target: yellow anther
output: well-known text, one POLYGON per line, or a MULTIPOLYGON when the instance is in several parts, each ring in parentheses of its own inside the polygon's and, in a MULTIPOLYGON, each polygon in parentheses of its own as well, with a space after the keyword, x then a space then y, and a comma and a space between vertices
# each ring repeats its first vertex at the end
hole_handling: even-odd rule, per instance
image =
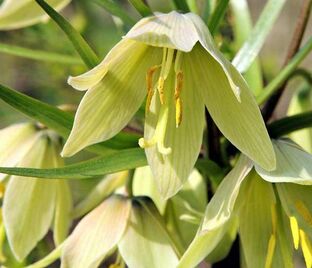
POLYGON ((299 248, 299 230, 298 223, 295 217, 290 217, 290 223, 292 236, 293 238, 294 248, 297 249, 299 248))
POLYGON ((184 72, 180 71, 176 74, 176 79, 175 94, 175 99, 178 99, 180 97, 181 91, 183 87, 183 73, 184 72))
POLYGON ((151 110, 150 109, 150 105, 152 100, 153 94, 154 96, 153 76, 154 74, 160 66, 161 65, 156 65, 152 67, 147 71, 146 75, 147 93, 146 110, 147 111, 151 110))
POLYGON ((180 98, 179 97, 176 101, 176 127, 179 127, 182 121, 182 102, 180 98))
POLYGON ((272 234, 270 237, 268 245, 267 253, 266 258, 265 264, 265 268, 271 268, 272 266, 273 259, 275 250, 276 242, 276 236, 272 234))
POLYGON ((310 242, 308 237, 304 232, 303 230, 299 230, 300 234, 301 246, 304 258, 306 263, 306 267, 309 268, 311 268, 312 266, 312 247, 311 242, 310 242))
POLYGON ((165 102, 164 87, 164 77, 160 76, 158 81, 158 85, 157 87, 160 99, 161 104, 164 104, 165 102))
POLYGON ((309 225, 312 226, 312 216, 309 210, 302 201, 299 200, 298 202, 297 200, 295 204, 296 208, 300 214, 309 225))

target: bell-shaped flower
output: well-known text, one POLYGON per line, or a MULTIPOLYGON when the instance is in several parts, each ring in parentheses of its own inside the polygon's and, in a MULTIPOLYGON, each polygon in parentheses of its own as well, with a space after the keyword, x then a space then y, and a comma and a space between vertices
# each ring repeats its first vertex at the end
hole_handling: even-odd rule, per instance
MULTIPOLYGON (((0 7, 0 30, 11 30, 20 28, 32 25, 41 22, 46 21, 49 17, 40 7, 34 0, 4 0, 0 7)), ((47 3, 58 11, 65 7, 71 0, 47 0, 47 3)))
POLYGON ((63 156, 70 156, 91 144, 110 139, 124 128, 142 104, 146 96, 146 112, 144 138, 139 139, 139 144, 145 151, 154 176, 158 181, 158 187, 163 197, 168 198, 176 193, 187 179, 197 159, 201 145, 204 126, 204 110, 206 106, 220 130, 235 146, 265 169, 270 170, 275 169, 275 157, 273 148, 258 107, 243 77, 217 49, 206 26, 199 16, 191 13, 181 14, 174 11, 168 14, 160 14, 140 20, 111 51, 99 65, 82 75, 69 78, 69 84, 79 90, 88 90, 81 102, 77 111, 72 132, 63 150, 63 156))
POLYGON ((94 268, 98 267, 114 253, 117 257, 114 264, 112 264, 108 267, 122 267, 126 264, 128 268, 145 267, 175 267, 178 263, 178 256, 159 214, 153 203, 145 198, 139 197, 131 200, 124 196, 114 194, 105 200, 82 219, 71 234, 64 243, 61 260, 61 268, 94 268))
MULTIPOLYGON (((3 200, 3 221, 8 241, 15 257, 19 260, 23 260, 37 244, 47 233, 52 225, 53 228, 54 241, 58 246, 66 237, 70 224, 71 196, 69 187, 66 181, 60 180, 51 180, 2 175, 5 185, 5 192, 3 200)), ((33 124, 24 123, 10 126, 0 131, 0 164, 4 166, 11 166, 41 168, 54 168, 63 166, 63 162, 60 156, 61 144, 59 136, 47 129, 39 127, 33 124)))
POLYGON ((232 171, 224 178, 206 209, 205 215, 198 232, 192 243, 183 256, 178 266, 179 268, 194 267, 215 249, 223 239, 230 226, 232 220, 238 220, 238 228, 241 244, 243 260, 247 267, 253 268, 262 267, 293 267, 293 250, 301 248, 307 267, 312 267, 312 234, 311 230, 312 216, 312 156, 293 143, 283 140, 274 141, 277 163, 276 171, 269 172, 264 170, 242 154, 232 171))

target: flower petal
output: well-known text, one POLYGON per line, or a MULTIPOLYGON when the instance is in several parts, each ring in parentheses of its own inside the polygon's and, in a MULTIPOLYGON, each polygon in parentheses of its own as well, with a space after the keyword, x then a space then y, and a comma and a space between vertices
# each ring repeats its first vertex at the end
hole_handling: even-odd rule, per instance
POLYGON ((87 91, 79 106, 76 114, 73 128, 64 148, 62 154, 65 156, 71 156, 85 147, 92 144, 109 139, 115 135, 128 123, 140 106, 146 94, 145 83, 145 76, 148 68, 160 63, 162 50, 157 48, 152 48, 138 42, 127 40, 128 50, 121 50, 122 54, 112 61, 109 65, 109 70, 101 82, 94 87, 87 91))
MULTIPOLYGON (((160 192, 164 198, 168 199, 179 191, 190 174, 196 161, 201 147, 204 124, 204 105, 200 97, 195 91, 191 82, 191 78, 192 74, 189 66, 185 64, 183 70, 185 80, 181 94, 181 99, 183 103, 183 118, 180 126, 176 129, 175 114, 175 105, 173 96, 174 84, 174 76, 172 71, 165 83, 166 90, 168 95, 172 94, 172 98, 168 98, 169 116, 165 137, 165 146, 171 148, 172 152, 168 155, 164 155, 158 152, 157 146, 145 149, 147 159, 157 184, 160 192)), ((147 141, 153 137, 157 123, 157 115, 159 114, 160 104, 158 96, 154 96, 151 106, 150 112, 146 114, 144 136, 147 141)))
POLYGON ((160 194, 155 181, 152 174, 151 170, 149 166, 143 166, 145 167, 140 167, 135 170, 133 177, 133 186, 132 184, 133 191, 133 195, 138 196, 147 196, 151 198, 162 215, 165 211, 166 205, 166 200, 164 200, 160 194))
MULTIPOLYGON (((29 0, 18 0, 20 1, 12 0, 4 0, 0 8, 0 30, 10 30, 32 25, 46 20, 48 19, 48 15, 43 11, 35 1, 29 0)), ((47 0, 48 4, 58 11, 65 7, 71 0, 47 0)))
POLYGON ((258 166, 255 167, 259 175, 265 180, 275 183, 289 182, 294 183, 308 185, 312 185, 312 155, 308 153, 303 150, 298 146, 290 141, 281 140, 277 140, 273 142, 275 150, 277 162, 276 170, 269 172, 265 170, 258 166))
POLYGON ((128 32, 125 38, 135 40, 153 46, 170 48, 177 49, 186 52, 190 52, 198 40, 198 36, 195 28, 192 22, 185 17, 186 16, 175 11, 173 11, 167 14, 158 13, 154 16, 142 19, 128 32))
MULTIPOLYGON (((7 235, 10 246, 14 254, 19 260, 23 260, 36 245, 38 241, 42 239, 47 232, 51 224, 54 215, 56 191, 56 181, 52 181, 33 178, 17 177, 11 177, 4 197, 3 208, 3 217, 7 235)), ((32 149, 22 161, 19 166, 26 167, 44 168, 51 167, 55 167, 51 152, 52 148, 49 144, 47 138, 41 138, 36 143, 32 149)))
POLYGON ((141 205, 138 201, 133 201, 133 203, 129 225, 124 235, 118 245, 119 251, 129 268, 161 267, 177 267, 178 259, 170 238, 167 232, 159 221, 160 216, 156 208, 151 211, 145 208, 146 205, 141 205))
POLYGON ((223 180, 219 186, 214 196, 208 204, 202 224, 197 234, 189 247, 182 257, 178 266, 178 268, 185 268, 194 267, 216 248, 224 236, 231 226, 232 222, 231 219, 234 207, 241 185, 245 178, 253 167, 252 163, 248 158, 243 155, 241 155, 236 165, 231 171, 223 180))
MULTIPOLYGON (((1 166, 13 167, 17 165, 27 153, 35 143, 38 137, 35 126, 32 124, 27 124, 24 123, 20 124, 15 124, 4 129, 0 130, 0 162, 1 166)), ((6 174, 0 174, 0 180, 7 176, 6 174)))
POLYGON ((131 207, 130 201, 120 196, 112 196, 82 219, 68 239, 65 243, 61 260, 61 268, 90 268, 97 267, 113 247, 115 247, 123 235, 126 228, 131 207))
POLYGON ((223 70, 217 62, 198 44, 190 53, 185 54, 185 63, 190 65, 193 70, 193 87, 197 89, 201 95, 211 115, 221 132, 240 150, 258 164, 267 170, 271 170, 275 168, 275 156, 272 144, 266 129, 259 109, 247 85, 243 79, 238 79, 240 90, 240 103, 236 98, 230 86, 223 70))

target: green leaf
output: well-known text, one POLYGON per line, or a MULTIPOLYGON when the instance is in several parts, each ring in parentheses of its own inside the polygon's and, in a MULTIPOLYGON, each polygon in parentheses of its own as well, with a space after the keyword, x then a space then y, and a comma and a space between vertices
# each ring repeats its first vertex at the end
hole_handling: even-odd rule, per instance
POLYGON ((37 50, 25 48, 23 47, 15 46, 8 44, 0 43, 0 53, 2 53, 16 56, 29 59, 42 61, 47 62, 52 62, 56 63, 74 65, 78 65, 82 64, 82 63, 81 59, 74 56, 60 54, 58 53, 50 52, 41 50, 37 50))
POLYGON ((209 21, 208 26, 209 30, 213 36, 216 32, 224 16, 229 3, 229 0, 219 0, 217 5, 209 21))
POLYGON ((120 18, 127 26, 131 26, 135 24, 135 20, 128 15, 120 5, 118 2, 110 0, 91 0, 94 2, 103 7, 108 12, 112 15, 120 18))
POLYGON ((149 6, 144 3, 143 0, 128 0, 137 11, 144 17, 149 16, 153 14, 152 10, 149 7, 149 6))
POLYGON ((0 173, 4 173, 8 174, 51 179, 85 179, 90 177, 108 174, 124 170, 132 169, 138 167, 142 166, 147 165, 147 163, 143 149, 127 149, 125 150, 121 150, 117 152, 113 152, 101 157, 86 161, 76 164, 65 166, 67 167, 52 169, 44 169, 22 168, 0 168, 0 173))
POLYGON ((188 12, 190 11, 187 3, 186 0, 172 0, 174 4, 177 9, 184 12, 188 12))
POLYGON ((121 196, 112 196, 82 219, 68 239, 66 240, 63 251, 61 262, 61 268, 90 268, 97 267, 105 257, 117 244, 125 232, 128 222, 131 206, 130 201, 121 196))
POLYGON ((263 45, 279 14, 285 4, 286 0, 269 0, 266 4, 254 28, 250 34, 248 39, 239 51, 233 60, 233 65, 242 73, 246 72, 257 56, 263 45))
MULTIPOLYGON (((156 216, 148 210, 137 201, 133 201, 133 202, 129 225, 123 237, 119 243, 118 246, 120 253, 129 268, 161 267, 176 267, 178 260, 177 256, 166 231, 163 227, 164 226, 157 221, 160 215, 156 216)), ((156 208, 153 212, 158 213, 156 208)))
MULTIPOLYGON (((24 94, 4 86, 0 85, 0 98, 8 104, 33 119, 56 131, 60 135, 65 138, 67 138, 71 130, 73 124, 74 118, 72 114, 63 111, 57 108, 28 96, 24 94)), ((123 134, 119 134, 104 144, 97 144, 89 147, 90 151, 96 152, 101 154, 109 152, 108 148, 112 148, 116 149, 125 146, 134 147, 137 143, 138 137, 134 135, 123 134)))
POLYGON ((63 30, 66 35, 73 45, 80 56, 81 58, 88 67, 91 68, 95 66, 99 63, 99 60, 96 54, 80 34, 73 27, 70 23, 43 0, 35 0, 41 7, 51 18, 51 19, 57 23, 61 30, 63 30))
POLYGON ((257 103, 260 105, 264 103, 270 96, 274 94, 274 93, 291 75, 296 69, 297 67, 305 58, 309 54, 312 49, 312 37, 309 38, 309 39, 301 48, 297 53, 291 60, 279 73, 271 82, 267 85, 259 96, 257 96, 257 103))

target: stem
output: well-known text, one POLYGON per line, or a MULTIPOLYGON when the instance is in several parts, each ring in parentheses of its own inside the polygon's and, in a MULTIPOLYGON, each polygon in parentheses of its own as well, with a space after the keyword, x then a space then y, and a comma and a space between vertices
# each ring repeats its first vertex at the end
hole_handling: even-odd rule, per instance
POLYGON ((86 65, 87 67, 92 68, 96 66, 99 62, 97 55, 95 53, 89 45, 76 29, 63 17, 57 12, 49 5, 43 0, 35 0, 40 7, 48 14, 55 23, 57 23, 60 28, 67 36, 86 65))
MULTIPOLYGON (((305 0, 303 3, 297 22, 295 30, 288 51, 285 61, 283 66, 287 66, 287 65, 299 49, 307 24, 310 13, 311 6, 312 2, 311 0, 305 0)), ((263 108, 263 116, 266 122, 271 118, 280 99, 285 89, 287 84, 287 80, 281 84, 277 90, 268 101, 263 108)))
POLYGON ((312 127, 312 112, 310 111, 311 112, 302 113, 297 115, 286 117, 282 119, 275 121, 272 123, 268 125, 268 129, 269 133, 272 138, 276 138, 291 133, 291 132, 305 128, 312 127))
POLYGON ((78 58, 74 56, 65 55, 51 52, 48 52, 40 50, 35 50, 7 44, 0 43, 0 52, 2 53, 16 56, 30 59, 48 62, 53 62, 57 63, 74 65, 75 64, 82 64, 82 61, 78 58))
POLYGON ((262 93, 257 97, 257 102, 260 106, 262 104, 277 91, 280 86, 287 80, 297 67, 307 55, 308 55, 312 48, 312 37, 310 37, 310 38, 307 42, 292 59, 281 71, 264 89, 262 93))
POLYGON ((152 10, 151 10, 147 4, 141 0, 128 0, 131 4, 141 15, 143 17, 149 16, 153 14, 152 10))
POLYGON ((60 258, 64 244, 64 243, 55 248, 50 254, 49 254, 45 257, 37 262, 26 267, 24 268, 41 268, 46 267, 54 262, 59 258, 60 258))
POLYGON ((177 9, 184 12, 188 12, 190 11, 188 6, 185 0, 172 0, 174 4, 177 9))
POLYGON ((229 0, 220 0, 214 11, 208 24, 208 27, 212 35, 214 35, 218 28, 225 14, 227 7, 229 3, 229 0))

